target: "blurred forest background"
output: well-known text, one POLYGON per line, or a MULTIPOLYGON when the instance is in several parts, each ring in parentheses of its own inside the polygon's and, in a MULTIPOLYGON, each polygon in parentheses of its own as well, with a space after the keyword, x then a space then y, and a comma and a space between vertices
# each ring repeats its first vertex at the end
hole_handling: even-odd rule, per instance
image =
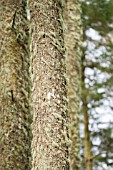
POLYGON ((82 68, 82 90, 81 113, 81 124, 80 128, 82 141, 82 147, 81 151, 82 157, 82 170, 85 166, 87 170, 109 170, 113 169, 113 85, 112 87, 113 81, 113 0, 82 0, 82 9, 83 31, 83 45, 82 68))

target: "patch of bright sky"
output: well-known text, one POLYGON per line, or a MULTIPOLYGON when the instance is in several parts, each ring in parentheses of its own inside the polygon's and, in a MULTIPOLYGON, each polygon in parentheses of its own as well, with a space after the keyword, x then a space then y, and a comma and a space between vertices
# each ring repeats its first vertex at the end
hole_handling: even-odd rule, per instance
POLYGON ((109 74, 104 72, 104 73, 97 71, 96 78, 96 79, 98 83, 102 83, 106 82, 109 77, 110 79, 110 75, 109 74))
POLYGON ((97 88, 97 93, 99 93, 100 94, 105 92, 105 89, 103 88, 99 88, 98 90, 97 88))
POLYGON ((93 145, 100 145, 101 141, 99 137, 96 137, 95 140, 92 141, 93 145))
POLYGON ((110 27, 113 28, 113 24, 111 23, 107 25, 110 27))
MULTIPOLYGON (((113 115, 111 113, 112 110, 111 109, 109 106, 108 101, 106 100, 104 100, 104 105, 103 105, 99 107, 95 108, 96 113, 100 114, 99 115, 98 121, 104 123, 106 123, 107 121, 107 123, 111 121, 113 121, 113 115)), ((105 124, 103 127, 104 129, 105 124)))
POLYGON ((109 167, 105 164, 107 163, 101 162, 103 163, 98 163, 97 167, 93 169, 95 170, 113 170, 113 168, 111 167, 109 167), (99 165, 99 166, 98 167, 98 165, 99 165), (98 168, 99 169, 97 169, 97 168, 98 168))
MULTIPOLYGON (((96 46, 93 42, 87 41, 87 45, 88 49, 85 54, 86 54, 86 59, 87 59, 91 60, 95 62, 96 61, 95 58, 97 59, 98 57, 98 60, 100 56, 106 53, 106 49, 105 46, 101 46, 97 49, 95 49, 96 46)), ((85 46, 85 45, 84 44, 84 46, 85 46)))
POLYGON ((94 70, 90 68, 87 67, 85 70, 85 74, 86 76, 90 75, 90 76, 94 75, 94 70))
POLYGON ((100 72, 100 70, 96 70, 95 72, 95 70, 90 68, 86 68, 85 71, 85 76, 86 76, 85 80, 86 88, 93 86, 95 83, 95 81, 99 83, 100 84, 101 84, 107 81, 108 78, 109 80, 110 76, 108 73, 100 72))
POLYGON ((97 31, 92 28, 88 28, 90 29, 86 30, 86 32, 85 32, 87 37, 91 38, 93 40, 100 41, 102 37, 101 37, 97 31))

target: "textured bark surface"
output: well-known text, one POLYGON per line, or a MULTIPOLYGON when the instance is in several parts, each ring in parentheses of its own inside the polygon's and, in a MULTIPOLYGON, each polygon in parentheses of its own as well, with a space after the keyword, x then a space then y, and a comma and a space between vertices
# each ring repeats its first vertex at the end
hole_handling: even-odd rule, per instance
POLYGON ((85 67, 83 63, 85 62, 85 54, 82 58, 82 99, 81 97, 82 101, 82 110, 84 117, 84 122, 83 120, 84 126, 84 148, 85 152, 84 150, 85 154, 84 152, 85 162, 85 169, 88 170, 92 170, 93 168, 93 164, 92 166, 93 161, 93 157, 91 153, 91 143, 90 138, 89 123, 89 117, 88 110, 87 95, 86 97, 87 93, 87 90, 85 86, 85 67))
POLYGON ((79 110, 80 103, 80 99, 81 73, 81 37, 82 33, 81 22, 81 17, 80 2, 77 0, 66 0, 66 3, 64 7, 64 16, 65 20, 64 27, 64 38, 66 50, 66 68, 67 88, 68 107, 69 127, 68 125, 69 133, 69 154, 70 166, 70 170, 78 170, 80 167, 80 146, 79 127, 79 120, 80 108, 79 110))
POLYGON ((30 108, 29 104, 30 96, 30 78, 29 67, 30 63, 28 46, 28 39, 29 35, 28 30, 27 16, 26 11, 27 5, 25 0, 21 1, 7 0, 1 0, 0 3, 0 81, 0 139, 0 170, 30 170, 30 128, 30 108))
POLYGON ((31 0, 30 6, 31 8, 31 25, 32 39, 31 52, 32 56, 33 78, 33 90, 32 94, 33 102, 33 122, 32 127, 33 131, 32 152, 33 159, 32 164, 32 170, 68 170, 67 157, 68 156, 66 142, 67 131, 66 128, 67 121, 66 114, 66 93, 64 73, 65 73, 64 57, 63 55, 64 51, 62 33, 61 21, 62 11, 60 7, 59 1, 53 0, 31 0))

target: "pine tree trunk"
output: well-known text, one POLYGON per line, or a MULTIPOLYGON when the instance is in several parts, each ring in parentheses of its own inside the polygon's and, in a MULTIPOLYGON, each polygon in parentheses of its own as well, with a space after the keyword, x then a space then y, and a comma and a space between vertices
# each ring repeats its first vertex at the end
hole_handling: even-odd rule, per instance
POLYGON ((32 170, 67 170, 69 169, 67 161, 68 156, 66 143, 67 133, 66 126, 67 122, 66 107, 67 106, 66 101, 66 91, 64 73, 65 75, 65 61, 63 53, 64 53, 63 34, 61 22, 62 10, 60 6, 59 1, 49 0, 31 0, 30 6, 31 8, 31 25, 32 39, 31 52, 32 56, 33 78, 33 90, 32 94, 33 102, 33 120, 32 129, 33 133, 32 150, 32 155, 33 159, 32 164, 32 170))
POLYGON ((0 80, 1 78, 0 87, 0 170, 30 170, 30 137, 31 139, 30 130, 30 108, 29 104, 30 96, 30 78, 29 67, 30 61, 29 57, 28 36, 29 38, 27 19, 26 11, 27 5, 25 0, 16 2, 11 0, 1 0, 0 3, 0 51, 1 49, 0 56, 0 80))
POLYGON ((84 152, 85 162, 85 170, 91 170, 93 169, 92 165, 93 167, 92 163, 93 159, 92 161, 91 146, 90 136, 89 125, 89 120, 88 109, 87 104, 88 106, 87 99, 87 90, 85 86, 85 67, 83 63, 85 62, 85 56, 83 56, 82 61, 82 109, 84 117, 84 122, 83 120, 84 126, 84 146, 85 154, 84 152))
POLYGON ((78 170, 80 167, 80 144, 79 127, 80 101, 80 96, 81 76, 81 37, 82 33, 81 24, 81 15, 80 4, 78 0, 72 1, 74 0, 67 0, 65 5, 64 8, 64 19, 65 17, 64 32, 65 38, 64 38, 66 50, 66 64, 67 72, 66 70, 67 82, 67 93, 68 103, 68 107, 69 127, 68 125, 69 132, 69 154, 70 166, 70 170, 78 170))

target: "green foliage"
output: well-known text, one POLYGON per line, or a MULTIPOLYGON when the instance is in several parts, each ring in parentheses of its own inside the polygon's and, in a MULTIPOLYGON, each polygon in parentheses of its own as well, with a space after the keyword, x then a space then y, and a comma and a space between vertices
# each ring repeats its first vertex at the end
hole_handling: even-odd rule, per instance
POLYGON ((113 1, 111 0, 86 0, 82 2, 82 8, 83 14, 82 16, 85 28, 85 30, 91 27, 100 32, 102 33, 100 34, 104 34, 106 33, 110 31, 108 30, 112 30, 112 29, 109 24, 113 23, 113 1))

